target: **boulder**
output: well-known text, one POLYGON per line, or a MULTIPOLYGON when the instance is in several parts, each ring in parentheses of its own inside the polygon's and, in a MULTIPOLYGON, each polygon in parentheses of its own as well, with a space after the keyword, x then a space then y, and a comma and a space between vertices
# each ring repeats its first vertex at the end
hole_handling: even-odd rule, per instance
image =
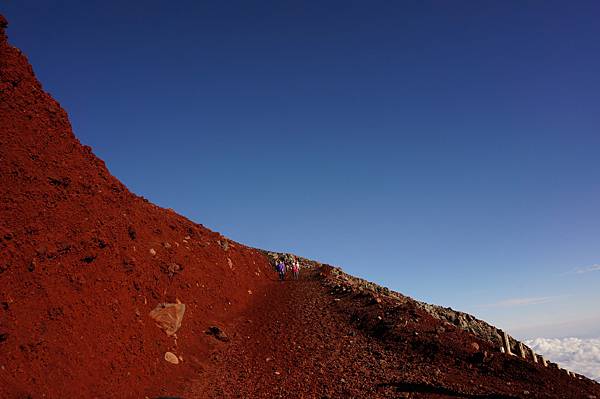
POLYGON ((165 331, 168 336, 174 335, 179 328, 180 328, 185 310, 185 304, 179 303, 162 303, 156 306, 148 315, 156 322, 157 326, 165 331))

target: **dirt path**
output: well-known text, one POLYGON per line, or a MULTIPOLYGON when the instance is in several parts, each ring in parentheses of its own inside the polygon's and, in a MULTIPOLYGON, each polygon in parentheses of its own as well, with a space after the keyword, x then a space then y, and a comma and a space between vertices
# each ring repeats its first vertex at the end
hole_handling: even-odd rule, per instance
POLYGON ((316 277, 316 273, 306 272, 299 281, 272 282, 246 315, 229 325, 230 342, 221 342, 211 337, 214 345, 202 372, 187 385, 182 398, 363 398, 367 397, 388 398, 422 398, 488 397, 462 395, 449 389, 436 387, 427 383, 430 379, 419 360, 412 359, 397 348, 370 336, 349 322, 347 313, 340 311, 345 305, 316 277))
POLYGON ((472 360, 469 350, 475 337, 446 326, 444 332, 440 321, 430 318, 407 302, 387 305, 372 301, 369 296, 336 292, 314 271, 305 273, 299 281, 278 282, 275 277, 256 298, 245 314, 223 326, 230 339, 225 343, 207 335, 211 348, 193 380, 185 382, 181 398, 495 398, 577 398, 582 396, 570 388, 571 380, 559 372, 531 365, 516 358, 497 354, 483 363, 472 360), (393 328, 381 329, 387 323, 393 328))
POLYGON ((333 299, 319 281, 305 274, 300 281, 273 282, 245 320, 240 320, 235 335, 230 342, 221 343, 213 353, 214 361, 183 397, 245 398, 302 397, 341 397, 364 396, 368 392, 376 393, 377 383, 386 381, 376 355, 382 351, 377 344, 349 326, 340 314, 329 310, 333 299))

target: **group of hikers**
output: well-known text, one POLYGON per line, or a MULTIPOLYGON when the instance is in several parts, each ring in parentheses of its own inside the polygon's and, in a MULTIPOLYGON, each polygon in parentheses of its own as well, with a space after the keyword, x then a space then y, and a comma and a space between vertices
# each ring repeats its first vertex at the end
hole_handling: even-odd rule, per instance
POLYGON ((288 269, 292 271, 294 280, 299 280, 300 264, 297 258, 291 262, 291 265, 286 263, 284 260, 278 260, 276 263, 276 269, 279 276, 279 280, 283 282, 285 280, 285 276, 288 269))

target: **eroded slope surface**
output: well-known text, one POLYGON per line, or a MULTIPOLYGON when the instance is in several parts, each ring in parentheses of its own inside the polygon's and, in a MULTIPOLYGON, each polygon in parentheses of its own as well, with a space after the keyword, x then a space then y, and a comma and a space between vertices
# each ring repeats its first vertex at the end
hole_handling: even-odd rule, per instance
POLYGON ((248 290, 258 291, 265 280, 263 270, 270 270, 266 259, 262 253, 233 242, 169 210, 162 209, 133 194, 109 173, 103 162, 74 137, 66 112, 41 87, 24 55, 6 42, 6 22, 3 17, 0 21, 0 370, 0 398, 51 397, 140 397, 157 395, 172 388, 186 375, 194 372, 194 365, 186 360, 188 353, 201 351, 203 331, 212 324, 225 323, 246 307, 251 299, 248 290), (157 328, 147 314, 160 302, 173 302, 178 299, 188 306, 176 341, 157 328), (162 360, 167 350, 183 357, 184 361, 176 367, 162 360))

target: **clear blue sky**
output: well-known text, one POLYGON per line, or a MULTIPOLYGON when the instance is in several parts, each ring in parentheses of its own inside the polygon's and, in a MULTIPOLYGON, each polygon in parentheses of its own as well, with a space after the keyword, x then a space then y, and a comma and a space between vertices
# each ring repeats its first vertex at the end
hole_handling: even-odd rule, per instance
POLYGON ((137 193, 243 243, 269 249, 289 251, 344 267, 348 271, 426 301, 469 311, 521 336, 600 335, 600 270, 592 271, 600 258, 600 3, 596 1, 164 1, 10 1, 1 2, 0 10, 9 20, 9 39, 27 54, 40 80, 69 112, 76 135, 106 162, 111 172, 137 193))

